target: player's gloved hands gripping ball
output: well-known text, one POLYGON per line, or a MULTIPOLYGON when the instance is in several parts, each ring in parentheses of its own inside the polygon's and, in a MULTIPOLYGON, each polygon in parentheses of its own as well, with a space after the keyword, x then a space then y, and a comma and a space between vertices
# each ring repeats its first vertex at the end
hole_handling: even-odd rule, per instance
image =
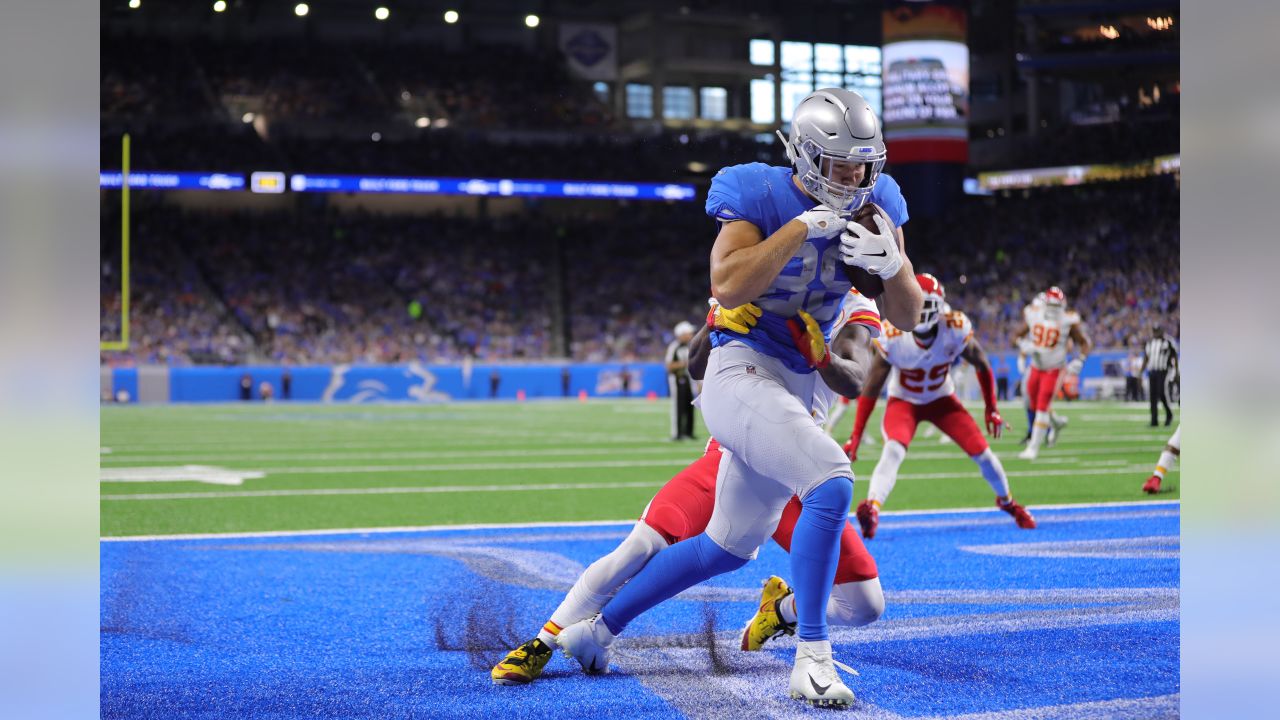
POLYGON ((807 239, 831 237, 845 230, 848 221, 832 210, 820 205, 799 215, 795 219, 805 224, 808 229, 807 239))
POLYGON ((1004 420, 995 407, 986 407, 984 417, 985 424, 988 435, 996 439, 1000 438, 1004 429, 1009 426, 1004 420))
POLYGON ((873 232, 856 222, 848 222, 840 238, 840 251, 843 262, 847 265, 859 267, 886 280, 895 276, 904 265, 893 226, 877 209, 872 216, 877 231, 873 232))
POLYGON ((708 315, 708 324, 715 328, 727 330, 744 335, 749 333, 750 329, 756 325, 763 312, 759 307, 751 303, 748 303, 729 310, 717 304, 708 315))
POLYGON ((824 336, 821 328, 811 315, 803 310, 799 310, 797 316, 788 320, 787 325, 794 343, 811 367, 816 368, 824 368, 829 365, 830 357, 824 336))

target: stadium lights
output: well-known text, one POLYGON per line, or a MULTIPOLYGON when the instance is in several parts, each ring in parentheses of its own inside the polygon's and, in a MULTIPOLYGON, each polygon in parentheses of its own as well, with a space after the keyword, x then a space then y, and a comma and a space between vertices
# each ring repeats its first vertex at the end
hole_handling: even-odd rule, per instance
POLYGON ((1146 22, 1148 26, 1157 31, 1163 31, 1171 29, 1174 23, 1174 19, 1170 16, 1166 17, 1146 18, 1146 22))
POLYGON ((459 18, 459 13, 454 10, 447 10, 443 16, 444 21, 448 24, 454 24, 458 22, 459 18))
POLYGON ((223 0, 217 0, 213 4, 212 8, 215 13, 221 13, 225 11, 227 7, 227 3, 223 0))
POLYGON ((309 12, 309 8, 308 4, 304 3, 300 3, 295 6, 294 11, 296 16, 301 17, 307 16, 309 12))
POLYGON ((253 123, 256 117, 255 113, 251 112, 247 112, 242 115, 242 123, 249 124, 253 123))
POLYGON ((431 122, 430 118, 425 116, 421 116, 416 119, 415 124, 416 128, 426 128, 430 126, 431 122))
POLYGON ((525 23, 527 27, 532 28, 536 28, 540 23, 540 19, 538 15, 530 14, 525 17, 525 23))
POLYGON ((128 5, 129 9, 139 9, 141 6, 141 0, 129 0, 128 5))
POLYGON ((1099 30, 1100 34, 1105 38, 1113 40, 1118 38, 1120 34, 1116 27, 1113 25, 1100 25, 1099 30))
POLYGON ((384 21, 389 18, 390 12, 388 8, 384 6, 380 6, 375 9, 374 14, 375 18, 380 21, 384 21))

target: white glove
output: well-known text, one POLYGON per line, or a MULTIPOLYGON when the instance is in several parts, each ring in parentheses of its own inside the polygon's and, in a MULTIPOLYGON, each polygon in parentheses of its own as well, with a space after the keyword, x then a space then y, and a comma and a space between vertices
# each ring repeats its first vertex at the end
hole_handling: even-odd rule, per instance
POLYGON ((877 211, 873 216, 878 232, 873 233, 856 222, 848 222, 841 238, 840 251, 844 264, 859 267, 886 280, 895 276, 904 265, 898 246, 896 234, 891 224, 877 211))
POLYGON ((1066 366, 1066 370, 1069 375, 1079 375, 1083 368, 1084 364, 1084 358, 1078 357, 1071 360, 1066 366))
POLYGON ((804 212, 795 218, 805 224, 808 229, 807 239, 824 238, 831 237, 845 230, 848 221, 835 212, 821 205, 804 212))

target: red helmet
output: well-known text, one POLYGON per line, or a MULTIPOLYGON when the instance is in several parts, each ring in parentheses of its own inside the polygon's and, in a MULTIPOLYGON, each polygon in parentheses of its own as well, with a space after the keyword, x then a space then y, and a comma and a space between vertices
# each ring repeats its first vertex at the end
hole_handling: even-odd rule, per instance
POLYGON ((922 333, 927 332, 936 326, 945 304, 945 289, 936 277, 928 273, 916 274, 916 279, 924 294, 924 301, 920 321, 912 331, 916 333, 922 333))

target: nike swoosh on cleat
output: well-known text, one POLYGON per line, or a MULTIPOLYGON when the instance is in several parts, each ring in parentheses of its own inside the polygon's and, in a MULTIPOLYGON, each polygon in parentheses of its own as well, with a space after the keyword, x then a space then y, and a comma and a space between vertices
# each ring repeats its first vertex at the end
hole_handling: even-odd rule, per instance
POLYGON ((815 681, 811 675, 809 677, 811 685, 816 692, 820 695, 824 695, 827 690, 831 687, 831 685, 821 686, 815 681))

